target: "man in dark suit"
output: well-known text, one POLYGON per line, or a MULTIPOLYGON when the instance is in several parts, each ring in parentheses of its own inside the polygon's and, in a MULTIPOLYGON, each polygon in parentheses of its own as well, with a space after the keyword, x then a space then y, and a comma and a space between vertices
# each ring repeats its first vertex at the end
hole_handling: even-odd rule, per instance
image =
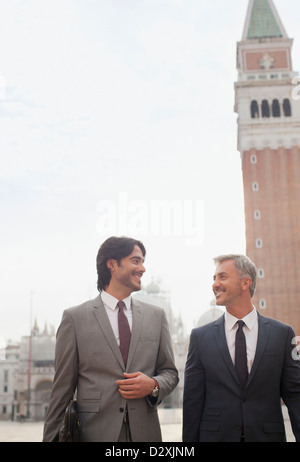
POLYGON ((183 411, 183 442, 282 442, 286 440, 281 398, 287 407, 296 441, 300 441, 300 364, 299 357, 295 344, 296 340, 293 329, 289 326, 259 314, 251 303, 256 284, 256 268, 249 258, 241 255, 225 255, 215 259, 216 266, 213 287, 217 305, 226 306, 226 313, 216 321, 195 329, 191 333, 189 350, 185 372, 183 411))

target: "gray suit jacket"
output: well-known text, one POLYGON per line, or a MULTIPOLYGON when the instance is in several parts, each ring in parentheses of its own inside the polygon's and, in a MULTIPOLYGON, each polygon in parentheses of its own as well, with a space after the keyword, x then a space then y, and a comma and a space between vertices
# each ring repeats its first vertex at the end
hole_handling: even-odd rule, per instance
POLYGON ((126 401, 119 393, 116 380, 124 379, 123 372, 141 372, 156 379, 160 388, 159 402, 174 390, 178 382, 178 374, 174 361, 169 329, 164 309, 132 300, 133 319, 131 343, 126 368, 100 296, 95 299, 65 311, 57 334, 54 383, 51 392, 49 408, 44 427, 44 441, 56 441, 66 407, 76 390, 81 424, 81 441, 92 441, 117 442, 123 422, 124 412, 127 406, 128 410, 132 441, 161 441, 161 434, 157 411, 157 403, 153 404, 148 398, 126 401))
POLYGON ((281 397, 288 408, 295 437, 300 442, 300 361, 293 358, 295 351, 295 344, 291 343, 295 335, 291 327, 258 314, 258 340, 255 359, 244 391, 241 386, 227 346, 223 316, 216 321, 196 329, 192 331, 185 373, 185 378, 183 412, 183 441, 188 442, 202 441, 207 442, 226 442, 240 441, 243 427, 246 442, 277 442, 285 441, 285 430, 281 406, 281 397))

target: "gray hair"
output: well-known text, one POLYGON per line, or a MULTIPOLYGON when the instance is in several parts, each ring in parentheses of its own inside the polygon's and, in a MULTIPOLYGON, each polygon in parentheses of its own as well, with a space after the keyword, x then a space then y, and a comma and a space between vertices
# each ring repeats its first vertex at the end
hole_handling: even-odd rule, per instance
POLYGON ((234 261, 237 271, 241 279, 246 277, 250 278, 252 282, 249 288, 250 292, 252 298, 255 292, 256 285, 257 271, 255 264, 251 261, 249 257, 242 255, 228 254, 230 255, 222 255, 217 257, 213 259, 216 266, 226 261, 230 260, 234 261))

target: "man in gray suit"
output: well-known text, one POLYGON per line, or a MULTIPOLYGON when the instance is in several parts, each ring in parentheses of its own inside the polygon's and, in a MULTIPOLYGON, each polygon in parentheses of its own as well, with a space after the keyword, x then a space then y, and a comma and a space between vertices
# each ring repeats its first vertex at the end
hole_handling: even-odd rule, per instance
POLYGON ((157 411, 158 404, 174 389, 178 382, 178 374, 174 361, 169 329, 164 309, 131 299, 131 293, 141 289, 141 278, 145 270, 144 264, 145 248, 141 242, 128 238, 111 237, 101 245, 97 258, 98 288, 100 293, 96 299, 65 311, 57 334, 54 381, 51 393, 49 408, 44 427, 44 441, 57 441, 66 406, 76 391, 80 422, 81 441, 108 442, 161 442, 161 431, 157 411))
POLYGON ((191 333, 190 344, 185 373, 183 413, 183 442, 285 442, 285 430, 282 412, 281 397, 288 409, 295 438, 300 442, 300 364, 293 329, 287 325, 260 315, 252 305, 252 298, 256 284, 256 267, 247 257, 240 255, 225 255, 215 259, 216 267, 213 288, 217 305, 226 306, 226 313, 216 321, 195 329, 191 333))

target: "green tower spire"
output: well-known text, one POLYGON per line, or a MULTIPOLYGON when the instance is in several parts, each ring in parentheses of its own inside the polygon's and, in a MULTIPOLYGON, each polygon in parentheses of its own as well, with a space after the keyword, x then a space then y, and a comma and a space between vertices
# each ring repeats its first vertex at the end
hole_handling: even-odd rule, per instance
POLYGON ((247 39, 268 38, 283 37, 284 35, 283 27, 276 11, 273 3, 268 0, 254 0, 252 4, 252 8, 248 30, 247 39))

